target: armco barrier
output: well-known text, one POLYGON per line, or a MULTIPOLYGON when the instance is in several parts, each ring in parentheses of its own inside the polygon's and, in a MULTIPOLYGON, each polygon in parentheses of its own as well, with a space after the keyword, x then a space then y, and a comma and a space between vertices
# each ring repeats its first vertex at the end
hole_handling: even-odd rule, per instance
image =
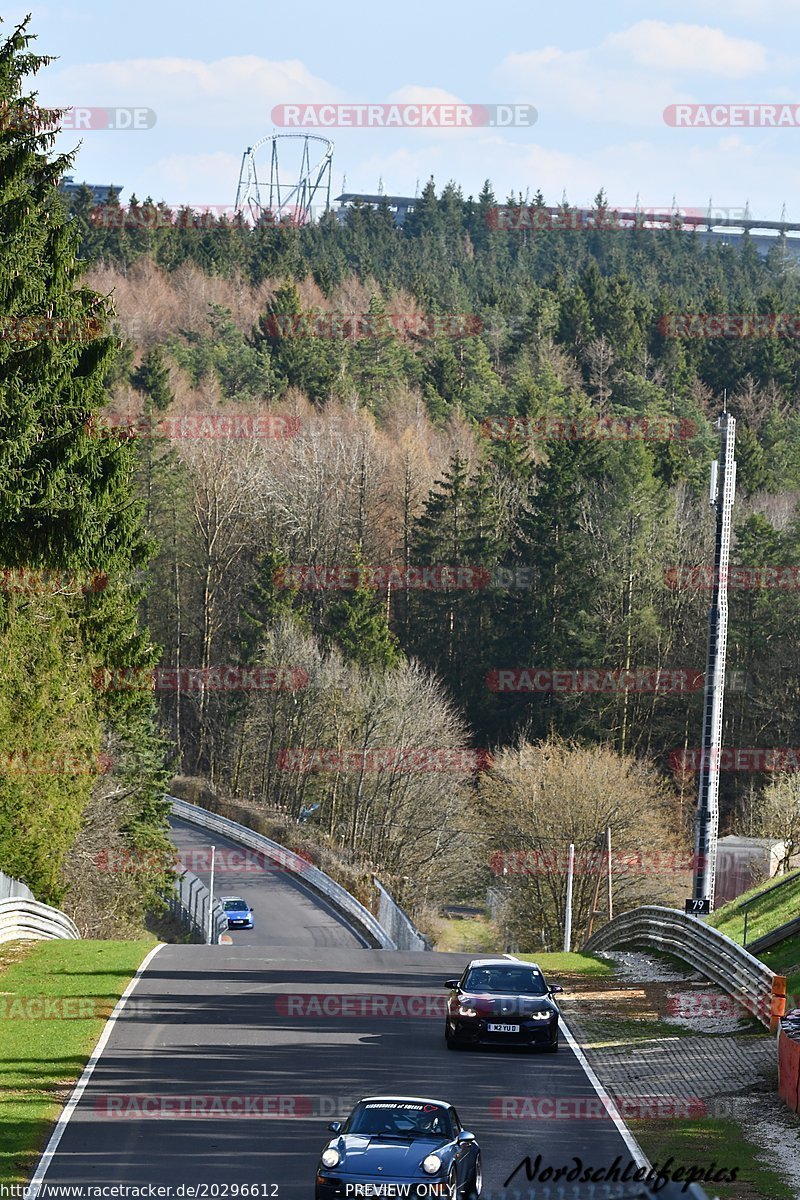
POLYGON ((237 843, 259 851, 283 869, 297 874, 308 887, 330 901, 366 938, 369 944, 380 949, 397 950, 398 946, 380 922, 342 886, 298 855, 268 838, 242 825, 178 798, 168 796, 175 817, 224 836, 237 843))
POLYGON ((378 908, 378 918, 381 924, 395 942, 399 950, 408 951, 429 951, 431 947, 428 940, 413 924, 407 914, 386 890, 377 878, 373 875, 373 881, 378 892, 379 901, 378 908))
POLYGON ((34 900, 35 898, 29 887, 21 881, 11 877, 0 871, 0 901, 12 898, 17 898, 29 900, 34 900))
POLYGON ((80 933, 72 920, 59 910, 39 902, 22 898, 11 898, 0 901, 0 943, 23 939, 47 940, 52 939, 80 939, 80 933))
POLYGON ((624 945, 634 945, 666 951, 692 966, 718 985, 769 1028, 775 1030, 785 1008, 785 977, 777 976, 762 963, 730 938, 696 918, 670 908, 652 905, 644 906, 618 916, 599 929, 582 947, 587 952, 611 949, 624 945))
MULTIPOLYGON (((176 879, 175 891, 167 898, 171 914, 182 924, 187 927, 205 943, 208 936, 208 922, 209 902, 211 898, 209 889, 199 878, 189 871, 184 871, 176 879)), ((212 913, 212 942, 218 943, 222 935, 227 933, 228 921, 218 901, 214 901, 212 913)))

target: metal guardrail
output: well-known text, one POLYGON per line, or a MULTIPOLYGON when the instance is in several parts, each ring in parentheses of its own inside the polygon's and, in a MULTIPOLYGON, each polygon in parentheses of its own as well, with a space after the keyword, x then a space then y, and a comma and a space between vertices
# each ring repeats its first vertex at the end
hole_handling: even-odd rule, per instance
POLYGON ((10 898, 0 901, 0 943, 21 939, 49 940, 54 939, 80 939, 80 933, 73 921, 59 910, 39 902, 22 898, 10 898))
POLYGON ((0 871, 0 901, 11 898, 19 898, 29 900, 34 900, 35 898, 29 887, 24 883, 0 871))
POLYGON ((752 940, 747 947, 750 952, 758 954, 778 944, 787 938, 800 932, 800 916, 781 925, 761 936, 752 940))
MULTIPOLYGON (((168 898, 169 909, 174 918, 197 935, 204 944, 207 940, 208 933, 210 890, 199 878, 189 871, 183 871, 176 879, 175 891, 168 898)), ((214 901, 212 912, 212 943, 218 943, 221 936, 228 932, 228 921, 218 901, 214 901)))
POLYGON ((666 907, 651 905, 638 908, 615 918, 600 929, 585 943, 583 950, 589 953, 626 945, 660 949, 672 954, 693 967, 719 986, 768 1027, 774 1029, 785 1005, 785 981, 730 938, 696 918, 666 907))
POLYGON ((415 926, 407 914, 375 876, 372 878, 378 892, 378 919, 397 945, 398 950, 407 951, 431 951, 431 943, 415 926))
MULTIPOLYGON (((786 874, 783 878, 760 891, 749 899, 741 901, 738 906, 744 913, 744 923, 742 941, 744 948, 748 945, 747 935, 750 912, 751 907, 759 903, 765 896, 770 895, 798 883, 800 879, 800 870, 786 874)), ((752 940, 752 945, 763 939, 757 938, 752 940)), ((766 934, 761 937, 770 936, 766 934)), ((775 943, 770 941, 770 945, 775 943)))
POLYGON ((175 797, 167 796, 171 803, 173 816, 217 833, 263 854, 281 868, 300 877, 304 883, 329 901, 348 918, 373 946, 380 949, 397 950, 398 946, 376 917, 341 885, 300 856, 268 838, 235 822, 175 797))

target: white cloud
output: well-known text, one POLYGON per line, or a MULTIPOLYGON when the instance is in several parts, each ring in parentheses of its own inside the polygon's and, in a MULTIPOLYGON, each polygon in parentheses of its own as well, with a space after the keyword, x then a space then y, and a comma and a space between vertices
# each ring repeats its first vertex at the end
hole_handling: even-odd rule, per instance
POLYGON ((536 105, 543 128, 567 114, 576 114, 590 122, 617 123, 626 126, 660 123, 663 108, 676 100, 676 90, 669 80, 604 61, 597 53, 583 50, 565 52, 550 47, 546 50, 511 55, 501 64, 500 75, 520 93, 513 99, 524 99, 536 105))
POLYGON ((765 70, 768 54, 758 43, 729 37, 720 30, 702 26, 672 25, 657 21, 642 21, 623 31, 609 34, 595 47, 567 51, 551 45, 508 56, 499 66, 500 77, 514 88, 525 89, 525 98, 538 107, 542 122, 553 122, 559 113, 576 114, 587 121, 625 126, 660 127, 663 123, 663 110, 668 104, 697 98, 687 95, 687 87, 709 89, 708 80, 743 78, 765 70))
POLYGON ((624 32, 609 34, 602 45, 625 53, 638 65, 658 71, 694 72, 727 78, 740 78, 765 70, 767 63, 766 51, 763 46, 753 41, 730 36, 720 29, 700 25, 674 24, 653 20, 643 20, 624 32))
POLYGON ((336 88, 314 75, 298 60, 273 61, 252 55, 225 58, 210 62, 176 57, 124 60, 52 69, 43 80, 41 98, 43 103, 98 105, 142 105, 156 110, 159 124, 173 127, 242 129, 242 137, 267 132, 272 128, 271 110, 276 105, 295 102, 323 102, 338 98, 336 88))

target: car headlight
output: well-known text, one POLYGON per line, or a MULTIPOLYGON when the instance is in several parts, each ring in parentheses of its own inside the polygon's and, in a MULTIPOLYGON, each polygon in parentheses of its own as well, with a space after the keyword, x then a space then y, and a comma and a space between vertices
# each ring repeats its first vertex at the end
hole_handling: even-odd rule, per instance
POLYGON ((425 1172, 432 1175, 437 1173, 442 1168, 442 1160, 437 1154, 430 1154, 422 1161, 422 1167, 425 1172))
POLYGON ((533 1020, 548 1020, 553 1018, 557 1015, 553 1012, 547 1011, 540 1011, 531 1014, 533 1020))
POLYGON ((322 1152, 321 1159, 323 1165, 329 1168, 335 1167, 340 1161, 341 1157, 339 1151, 333 1147, 328 1147, 322 1152))
POLYGON ((460 1016, 467 1017, 477 1017, 477 1010, 468 1006, 460 1005, 458 1011, 460 1016))

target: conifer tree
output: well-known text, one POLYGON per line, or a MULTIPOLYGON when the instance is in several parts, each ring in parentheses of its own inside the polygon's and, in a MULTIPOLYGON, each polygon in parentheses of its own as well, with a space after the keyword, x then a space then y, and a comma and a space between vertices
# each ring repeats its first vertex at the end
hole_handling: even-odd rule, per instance
MULTIPOLYGON (((108 300, 83 285, 78 237, 56 189, 73 156, 51 154, 56 125, 53 112, 39 108, 27 82, 52 60, 31 51, 26 19, 0 45, 0 232, 0 307, 4 324, 0 353, 0 565, 89 583, 29 601, 48 633, 48 673, 32 682, 5 733, 23 750, 36 752, 48 739, 48 695, 62 685, 65 705, 76 691, 90 697, 92 714, 67 725, 61 748, 99 751, 97 736, 113 742, 128 837, 163 846, 164 749, 153 725, 153 695, 144 689, 91 691, 92 669, 130 667, 147 671, 156 654, 136 615, 142 587, 135 573, 145 567, 152 550, 141 526, 141 509, 133 494, 134 449, 125 439, 102 435, 97 417, 105 401, 104 380, 116 344, 108 329, 112 311, 108 300)), ((59 894, 58 874, 75 838, 88 799, 86 789, 69 785, 50 801, 62 809, 48 810, 46 793, 31 775, 0 783, 0 845, 30 864, 29 874, 45 897, 59 894), (37 821, 19 821, 21 809, 37 809, 37 821), (47 838, 47 871, 37 868, 42 858, 41 838, 47 838)), ((21 659, 36 655, 17 600, 3 596, 0 609, 3 638, 16 642, 21 659)), ((0 666, 0 695, 12 687, 0 666)))

